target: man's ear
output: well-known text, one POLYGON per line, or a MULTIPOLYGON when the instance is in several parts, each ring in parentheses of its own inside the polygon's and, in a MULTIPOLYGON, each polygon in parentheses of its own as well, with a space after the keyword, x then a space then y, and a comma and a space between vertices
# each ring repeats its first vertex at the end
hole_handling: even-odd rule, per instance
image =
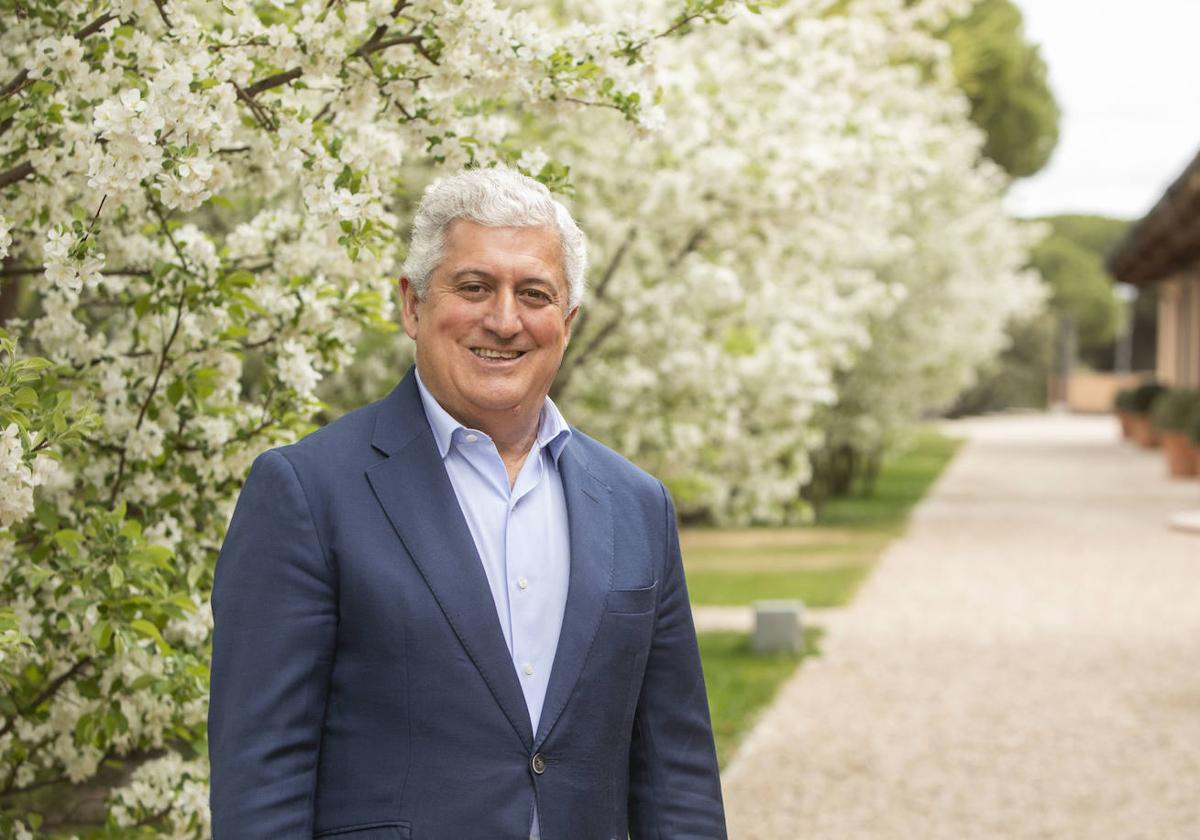
POLYGON ((565 320, 565 338, 564 345, 569 344, 571 336, 572 323, 579 311, 579 307, 578 305, 570 311, 565 320))
POLYGON ((415 288, 407 276, 401 276, 399 283, 402 299, 402 316, 405 330, 408 336, 415 340, 417 337, 420 301, 415 288))

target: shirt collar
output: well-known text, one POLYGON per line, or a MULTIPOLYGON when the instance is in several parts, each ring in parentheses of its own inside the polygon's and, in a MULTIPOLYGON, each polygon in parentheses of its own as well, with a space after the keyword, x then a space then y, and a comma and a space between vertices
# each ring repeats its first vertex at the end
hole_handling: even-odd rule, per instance
MULTIPOLYGON (((486 437, 486 433, 466 427, 450 415, 431 394, 423 383, 420 374, 416 371, 416 379, 421 400, 441 458, 444 460, 449 451, 456 432, 473 433, 486 437)), ((537 448, 548 448, 556 464, 572 433, 571 429, 551 399, 546 396, 539 418, 539 428, 535 443, 537 448)))

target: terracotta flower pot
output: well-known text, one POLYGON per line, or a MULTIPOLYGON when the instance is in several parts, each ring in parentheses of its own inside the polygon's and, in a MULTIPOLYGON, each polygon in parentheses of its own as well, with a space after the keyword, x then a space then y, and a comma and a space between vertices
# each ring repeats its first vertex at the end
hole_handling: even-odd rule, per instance
POLYGON ((1164 431, 1161 435, 1162 448, 1167 463, 1169 475, 1173 477, 1188 477, 1197 475, 1197 450, 1188 435, 1179 431, 1164 431))
POLYGON ((1134 416, 1131 412, 1123 411, 1116 412, 1120 424, 1122 439, 1131 439, 1133 436, 1133 420, 1134 416))
POLYGON ((1131 418, 1133 437, 1136 443, 1145 448, 1153 448, 1159 445, 1159 434, 1148 414, 1134 414, 1131 418))

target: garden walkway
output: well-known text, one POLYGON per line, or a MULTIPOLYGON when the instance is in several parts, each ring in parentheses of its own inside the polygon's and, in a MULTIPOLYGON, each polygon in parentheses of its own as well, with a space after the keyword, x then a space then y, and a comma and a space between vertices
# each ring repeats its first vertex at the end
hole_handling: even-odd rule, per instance
POLYGON ((1117 443, 1115 422, 1107 418, 1023 416, 966 421, 950 428, 969 439, 912 519, 907 535, 891 545, 856 599, 829 627, 820 658, 806 660, 743 743, 723 778, 733 840, 975 840, 1139 840, 1190 840, 1200 835, 1200 537, 1164 527, 1169 513, 1200 505, 1200 484, 1164 479, 1161 456, 1117 443))

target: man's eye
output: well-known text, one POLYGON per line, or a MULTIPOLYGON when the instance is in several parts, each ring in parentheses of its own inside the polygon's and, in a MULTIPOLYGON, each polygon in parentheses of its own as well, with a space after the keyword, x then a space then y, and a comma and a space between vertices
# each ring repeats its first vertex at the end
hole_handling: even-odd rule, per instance
POLYGON ((469 294, 477 294, 485 292, 486 288, 483 284, 477 283, 468 283, 459 287, 461 292, 469 294))
POLYGON ((543 291, 535 289, 528 289, 523 293, 526 298, 538 303, 548 303, 552 300, 550 295, 543 291))

